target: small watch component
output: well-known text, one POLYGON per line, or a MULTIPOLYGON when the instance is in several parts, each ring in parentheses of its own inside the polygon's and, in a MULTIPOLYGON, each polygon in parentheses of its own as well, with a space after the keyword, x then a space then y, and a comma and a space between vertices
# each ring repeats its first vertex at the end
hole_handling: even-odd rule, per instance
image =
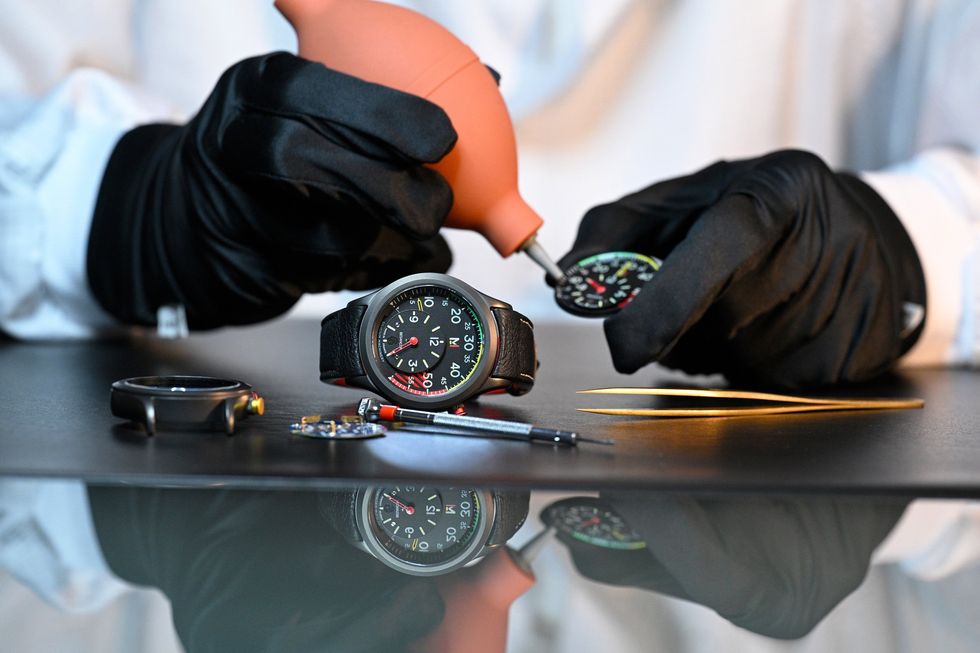
POLYGON ((326 418, 320 415, 303 416, 299 422, 290 425, 290 433, 310 438, 340 440, 376 438, 385 435, 387 429, 383 425, 369 422, 358 416, 345 415, 338 420, 326 418))
POLYGON ((620 310, 633 300, 645 284, 651 280, 662 264, 659 259, 632 252, 605 252, 582 259, 566 271, 564 279, 555 287, 555 299, 560 307, 571 314, 587 317, 600 317, 609 315, 620 310))
POLYGON ((588 497, 574 497, 553 503, 545 507, 540 516, 542 522, 568 537, 584 543, 604 548, 623 550, 634 550, 646 548, 646 542, 630 528, 619 514, 610 506, 599 499, 588 497))
POLYGON ((230 435, 234 433, 238 421, 250 415, 263 415, 265 406, 264 399, 247 384, 240 381, 197 376, 147 376, 119 380, 112 384, 110 392, 111 411, 115 416, 143 424, 148 435, 152 435, 161 427, 183 430, 210 429, 222 430, 230 435))
POLYGON ((406 277, 375 292, 350 302, 347 307, 325 317, 321 324, 320 379, 325 382, 371 390, 402 406, 438 410, 449 408, 485 392, 504 391, 517 395, 527 393, 533 385, 537 366, 532 323, 509 305, 479 292, 461 281, 447 275, 424 273, 406 277))

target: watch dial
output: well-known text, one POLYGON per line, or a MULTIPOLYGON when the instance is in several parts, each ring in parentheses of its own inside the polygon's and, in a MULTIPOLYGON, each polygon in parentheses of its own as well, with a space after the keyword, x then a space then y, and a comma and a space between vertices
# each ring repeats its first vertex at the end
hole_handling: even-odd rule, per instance
POLYGON ((432 565, 445 562, 468 549, 483 517, 483 507, 476 491, 472 489, 428 487, 422 486, 398 486, 375 489, 371 506, 374 535, 380 545, 396 558, 416 565, 432 565))
POLYGON ((485 344, 484 328, 474 308, 459 294, 449 289, 435 286, 420 286, 405 291, 390 300, 380 316, 377 337, 378 356, 384 376, 392 386, 403 393, 418 396, 436 396, 446 394, 467 382, 475 371, 484 354, 485 344))
POLYGON ((631 302, 660 267, 661 260, 631 252, 606 252, 583 259, 567 270, 563 281, 556 286, 555 297, 560 307, 573 314, 588 317, 598 317, 617 312, 631 302))
POLYGON ((603 548, 633 550, 646 548, 646 542, 636 534, 618 513, 610 506, 599 500, 587 497, 576 497, 556 502, 546 507, 541 516, 542 521, 575 540, 603 548))

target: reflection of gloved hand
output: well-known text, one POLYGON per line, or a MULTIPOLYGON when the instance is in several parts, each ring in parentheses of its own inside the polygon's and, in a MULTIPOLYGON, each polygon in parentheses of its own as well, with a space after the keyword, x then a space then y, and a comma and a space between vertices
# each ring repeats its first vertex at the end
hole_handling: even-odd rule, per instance
POLYGON ((784 638, 802 637, 862 582, 869 566, 870 555, 898 520, 907 503, 898 501, 863 499, 783 498, 698 499, 651 493, 615 493, 602 496, 647 543, 647 549, 632 551, 608 550, 563 537, 580 572, 593 580, 648 589, 705 605, 740 627, 768 636, 784 638))
POLYGON ((444 241, 437 234, 452 204, 452 191, 441 175, 421 165, 441 159, 455 144, 456 134, 443 109, 418 97, 363 81, 281 52, 243 61, 228 69, 198 114, 186 125, 146 125, 127 132, 115 147, 103 178, 89 242, 88 275, 94 294, 108 311, 125 323, 154 324, 159 305, 184 304, 191 327, 203 328, 260 321, 284 312, 305 292, 376 287, 408 273, 446 270, 452 258, 444 241))
POLYGON ((174 625, 188 653, 222 651, 276 653, 310 651, 406 652, 410 641, 431 632, 442 619, 444 606, 432 581, 398 573, 343 541, 334 528, 318 517, 317 497, 311 492, 90 487, 89 494, 94 523, 105 560, 117 575, 131 582, 160 588, 171 602, 174 625))
POLYGON ((859 380, 878 374, 910 348, 922 328, 909 325, 903 302, 925 306, 924 278, 914 247, 894 213, 872 189, 854 176, 834 173, 812 153, 781 151, 760 158, 715 164, 689 176, 666 181, 587 212, 572 250, 559 264, 565 269, 583 257, 600 251, 629 250, 666 259, 662 269, 627 308, 606 320, 605 331, 616 369, 629 374, 654 360, 691 373, 723 373, 732 380, 793 387, 859 380))

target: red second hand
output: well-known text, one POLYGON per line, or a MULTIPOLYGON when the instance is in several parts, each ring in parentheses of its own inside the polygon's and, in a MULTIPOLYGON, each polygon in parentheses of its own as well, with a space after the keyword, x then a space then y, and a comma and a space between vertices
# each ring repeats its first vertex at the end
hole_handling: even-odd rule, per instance
POLYGON ((386 356, 391 356, 397 354, 411 346, 416 346, 419 341, 417 337, 413 336, 408 340, 394 349, 386 354, 386 356))
POLYGON ((606 290, 605 286, 587 277, 586 281, 597 293, 604 294, 606 290))
POLYGON ((414 514, 414 507, 406 505, 385 492, 383 496, 392 502, 397 506, 401 508, 406 514, 410 516, 414 514))

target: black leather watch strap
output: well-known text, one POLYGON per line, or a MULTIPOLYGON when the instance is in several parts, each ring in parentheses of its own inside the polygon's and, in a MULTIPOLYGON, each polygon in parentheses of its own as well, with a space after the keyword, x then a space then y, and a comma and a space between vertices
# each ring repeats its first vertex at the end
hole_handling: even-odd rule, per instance
POLYGON ((356 503, 357 494, 356 490, 339 489, 322 491, 318 496, 320 512, 337 531, 350 543, 356 544, 362 541, 356 522, 357 502, 356 503))
POLYGON ((537 366, 537 358, 532 323, 528 318, 512 309, 493 308, 492 313, 497 322, 500 342, 497 357, 491 376, 512 381, 508 391, 512 394, 519 395, 527 392, 533 387, 537 366))
POLYGON ((494 526, 488 538, 487 546, 498 546, 504 544, 512 538, 524 523, 528 514, 530 491, 512 490, 495 490, 496 504, 496 516, 494 526))
POLYGON ((367 307, 361 305, 352 305, 326 316, 321 323, 320 348, 320 379, 327 382, 361 376, 365 374, 360 358, 358 343, 360 326, 367 307))

